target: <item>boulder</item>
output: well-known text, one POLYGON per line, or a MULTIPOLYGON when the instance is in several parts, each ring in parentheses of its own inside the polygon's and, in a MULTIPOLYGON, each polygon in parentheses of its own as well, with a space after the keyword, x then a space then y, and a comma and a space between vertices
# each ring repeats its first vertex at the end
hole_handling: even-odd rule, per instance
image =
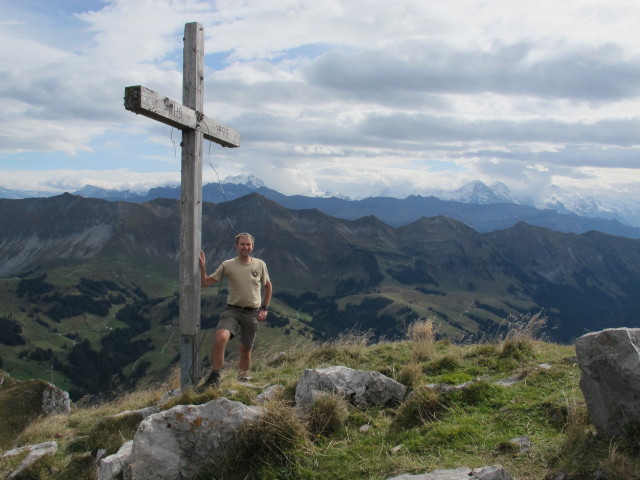
POLYGON ((97 480, 114 480, 120 473, 128 462, 130 458, 133 443, 133 439, 124 443, 116 453, 108 456, 100 460, 97 476, 97 480))
POLYGON ((179 478, 193 478, 200 469, 223 456, 225 449, 231 446, 236 434, 245 423, 258 418, 262 412, 261 407, 252 407, 222 397, 202 405, 180 405, 168 410, 148 416, 140 424, 134 438, 129 462, 124 471, 124 479, 129 480, 173 480, 179 478))
POLYGON ((517 450, 519 454, 530 454, 532 446, 531 441, 528 435, 523 435, 525 436, 516 437, 509 440, 509 444, 513 445, 517 450))
POLYGON ((387 479, 390 480, 513 480, 513 478, 501 465, 494 465, 471 470, 467 467, 463 467, 455 469, 445 470, 438 470, 423 474, 413 475, 405 474, 387 479))
POLYGON ((342 366, 334 366, 326 368, 305 370, 297 385, 295 395, 296 406, 303 411, 307 411, 318 394, 331 393, 340 395, 356 406, 362 408, 402 403, 406 392, 406 387, 392 379, 378 372, 372 371, 361 371, 342 366))
POLYGON ((591 420, 599 434, 611 437, 623 435, 626 425, 640 423, 640 329, 616 328, 587 334, 576 340, 576 355, 581 372, 580 387, 585 399, 591 420))
POLYGON ((2 456, 3 458, 22 454, 26 452, 27 454, 18 468, 6 477, 7 480, 11 480, 21 474, 23 470, 41 458, 48 455, 54 455, 57 451, 57 442, 46 442, 41 444, 26 446, 7 451, 2 456))
POLYGON ((68 393, 61 390, 45 380, 30 380, 22 381, 14 380, 3 372, 0 376, 1 383, 0 388, 0 448, 9 448, 25 427, 37 418, 43 415, 47 416, 52 415, 69 413, 71 407, 68 393))
POLYGON ((42 393, 42 410, 45 415, 68 414, 71 410, 71 404, 68 392, 59 389, 53 385, 47 382, 47 384, 42 393))
POLYGON ((145 407, 134 411, 128 410, 118 413, 107 418, 117 418, 133 416, 137 416, 142 420, 155 413, 158 413, 159 409, 157 406, 148 406, 150 407, 145 407))
POLYGON ((264 389, 261 393, 256 396, 255 402, 257 405, 261 405, 271 400, 281 397, 285 391, 285 387, 282 385, 270 385, 264 389))
POLYGON ((88 434, 87 443, 92 452, 96 457, 96 461, 99 461, 98 457, 98 453, 103 450, 102 456, 115 454, 122 445, 123 439, 131 439, 135 434, 142 420, 147 417, 159 411, 157 407, 152 406, 133 411, 128 410, 100 419, 91 429, 88 434))

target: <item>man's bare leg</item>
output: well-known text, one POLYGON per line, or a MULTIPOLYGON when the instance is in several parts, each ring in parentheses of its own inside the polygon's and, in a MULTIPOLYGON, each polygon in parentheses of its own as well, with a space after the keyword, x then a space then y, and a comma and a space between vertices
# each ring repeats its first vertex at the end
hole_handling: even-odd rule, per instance
POLYGON ((216 330, 214 341, 212 345, 211 353, 211 357, 212 369, 219 371, 222 367, 224 363, 224 358, 226 347, 230 339, 230 331, 222 329, 218 329, 220 330, 216 330))
POLYGON ((202 391, 211 386, 217 386, 220 381, 220 371, 224 363, 224 357, 226 346, 230 338, 230 333, 228 330, 220 329, 216 331, 211 350, 211 357, 212 371, 204 382, 197 390, 202 391))
POLYGON ((241 344, 239 350, 240 355, 238 369, 238 379, 246 378, 248 370, 249 370, 251 362, 251 355, 252 347, 246 346, 241 344))

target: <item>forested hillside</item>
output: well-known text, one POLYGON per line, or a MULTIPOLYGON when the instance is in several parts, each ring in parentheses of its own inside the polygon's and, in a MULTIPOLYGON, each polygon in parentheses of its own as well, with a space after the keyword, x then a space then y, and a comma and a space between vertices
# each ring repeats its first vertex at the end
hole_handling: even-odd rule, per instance
MULTIPOLYGON (((348 330, 369 331, 374 338, 399 339, 417 319, 432 319, 438 326, 439 335, 457 341, 477 341, 497 335, 509 316, 544 311, 548 319, 547 339, 565 343, 586 332, 614 326, 637 326, 640 297, 640 241, 598 233, 565 234, 521 223, 509 229, 482 234, 461 223, 446 217, 423 218, 403 227, 393 227, 372 216, 354 220, 337 219, 315 210, 291 210, 253 193, 228 203, 203 205, 203 245, 211 272, 221 260, 234 256, 233 237, 237 231, 251 231, 256 237, 255 256, 268 262, 275 293, 269 324, 259 336, 261 343, 327 341, 348 330)), ((141 205, 84 198, 67 194, 47 199, 0 200, 0 320, 1 324, 0 362, 18 378, 48 378, 79 396, 124 388, 141 381, 152 381, 177 362, 177 282, 179 222, 178 201, 158 199, 141 205)), ((227 295, 224 286, 203 291, 203 330, 213 327, 227 295)), ((203 336, 202 357, 209 350, 210 336, 203 336)))

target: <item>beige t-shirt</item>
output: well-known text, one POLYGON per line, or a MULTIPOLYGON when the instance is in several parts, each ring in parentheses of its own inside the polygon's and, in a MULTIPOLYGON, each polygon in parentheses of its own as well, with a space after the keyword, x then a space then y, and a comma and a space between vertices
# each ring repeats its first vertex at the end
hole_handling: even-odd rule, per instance
POLYGON ((270 281, 267 267, 264 261, 252 257, 250 263, 246 264, 241 263, 238 257, 224 261, 211 276, 215 281, 220 281, 226 276, 229 280, 229 293, 227 299, 227 303, 233 305, 242 307, 259 308, 261 305, 261 287, 270 281))

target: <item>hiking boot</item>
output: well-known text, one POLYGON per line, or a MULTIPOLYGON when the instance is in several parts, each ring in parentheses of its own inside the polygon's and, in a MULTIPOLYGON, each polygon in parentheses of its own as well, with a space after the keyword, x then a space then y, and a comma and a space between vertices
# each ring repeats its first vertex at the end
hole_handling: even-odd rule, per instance
POLYGON ((212 370, 208 376, 203 383, 195 388, 196 392, 200 393, 204 392, 207 388, 212 387, 218 387, 220 383, 220 372, 216 370, 212 370))
POLYGON ((250 378, 253 378, 243 374, 239 374, 237 377, 237 380, 242 383, 247 383, 252 379, 250 378))

